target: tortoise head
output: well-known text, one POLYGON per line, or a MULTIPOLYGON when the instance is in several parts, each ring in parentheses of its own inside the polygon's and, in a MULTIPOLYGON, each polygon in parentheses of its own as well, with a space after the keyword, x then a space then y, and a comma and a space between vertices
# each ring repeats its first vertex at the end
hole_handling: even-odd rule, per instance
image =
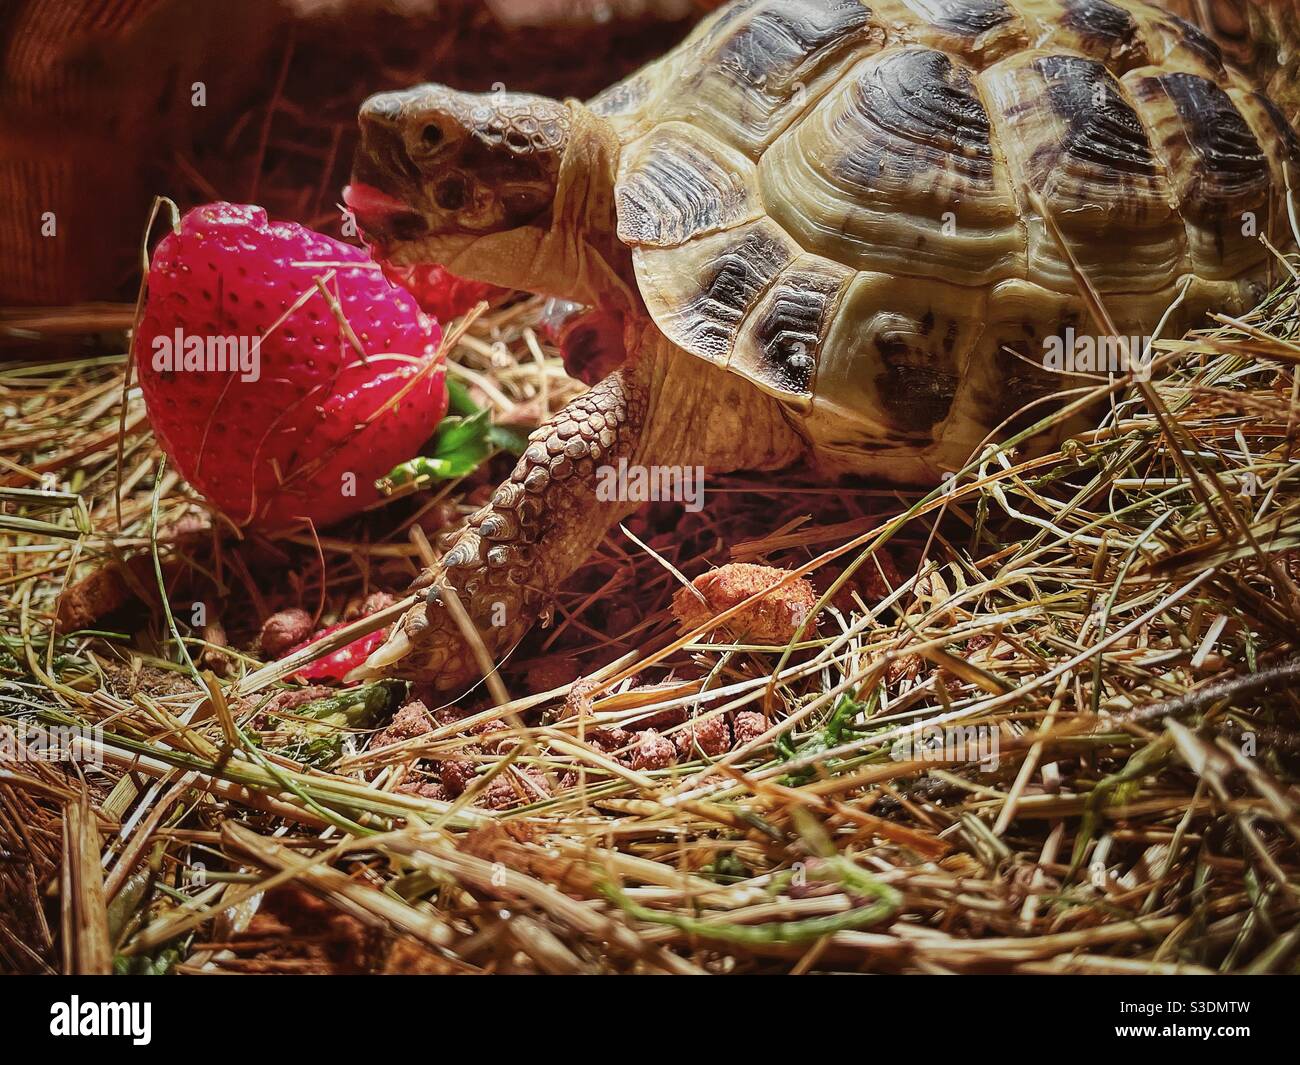
POLYGON ((452 263, 461 252, 489 237, 520 231, 544 232, 549 227, 564 154, 571 135, 572 115, 567 105, 541 96, 501 92, 473 95, 434 84, 371 96, 362 107, 359 118, 362 135, 345 199, 379 257, 403 265, 419 262, 452 263))

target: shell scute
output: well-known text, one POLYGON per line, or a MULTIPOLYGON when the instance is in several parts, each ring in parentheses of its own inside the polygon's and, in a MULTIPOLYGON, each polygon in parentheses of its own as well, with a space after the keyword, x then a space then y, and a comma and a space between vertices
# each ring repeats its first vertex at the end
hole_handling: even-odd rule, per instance
POLYGON ((969 71, 945 53, 924 47, 904 46, 865 59, 793 129, 766 153, 759 165, 759 185, 766 210, 807 249, 861 270, 892 270, 973 284, 1025 271, 1024 238, 1018 226, 1019 208, 985 107, 969 71))
POLYGON ((634 263, 645 300, 660 329, 680 347, 724 367, 730 358, 742 324, 774 279, 801 253, 799 247, 771 219, 763 219, 694 241, 682 247, 670 249, 643 247, 634 249, 634 263))
POLYGON ((1272 177, 1269 161, 1252 129, 1225 89, 1197 74, 1141 70, 1127 75, 1124 81, 1140 111, 1174 189, 1187 232, 1189 262, 1208 278, 1234 277, 1264 260, 1268 253, 1256 234, 1268 226, 1272 177), (1247 224, 1253 215, 1258 225, 1247 224))
POLYGON ((747 318, 737 339, 727 367, 751 380, 761 388, 803 410, 809 409, 816 386, 816 373, 823 341, 834 319, 842 293, 854 272, 838 263, 815 255, 802 254, 775 278, 747 318))
POLYGON ((915 22, 910 29, 904 27, 903 35, 917 42, 984 65, 1026 45, 1029 30, 1024 17, 1006 0, 901 0, 907 13, 915 22))
POLYGON ((881 442, 929 440, 936 426, 947 418, 971 353, 982 332, 987 305, 987 289, 936 282, 920 285, 909 277, 861 271, 850 282, 819 358, 816 403, 860 418, 881 442))
POLYGON ((1174 13, 1155 16, 1149 24, 1149 35, 1158 45, 1153 49, 1152 62, 1198 74, 1216 81, 1223 81, 1227 76, 1223 52, 1219 45, 1201 29, 1174 13))
POLYGON ((846 65, 884 44, 886 34, 869 7, 857 0, 758 0, 726 9, 731 18, 710 25, 707 31, 683 47, 688 60, 681 65, 677 87, 665 95, 661 116, 662 121, 687 120, 708 129, 724 142, 755 158, 805 109, 807 102, 832 84, 846 65))
POLYGON ((1021 0, 1021 5, 1036 27, 1029 46, 1041 49, 1074 51, 1083 56, 1100 61, 1117 74, 1152 62, 1144 23, 1133 7, 1109 0, 1021 0))
POLYGON ((754 167, 743 155, 718 143, 706 133, 681 123, 666 123, 623 152, 616 195, 619 238, 630 245, 672 247, 702 235, 758 218, 763 209, 749 187, 754 167))
POLYGON ((1152 149, 1145 128, 1119 82, 1101 62, 1071 54, 1027 52, 1004 61, 983 74, 981 79, 1001 125, 1014 185, 1023 192, 1022 217, 1028 229, 1029 277, 1059 292, 1076 288, 1069 257, 1052 227, 1057 227, 1084 272, 1100 292, 1152 291, 1169 285, 1183 262, 1186 239, 1165 168, 1152 149), (1116 246, 1126 248, 1123 257, 1115 254, 1116 246))

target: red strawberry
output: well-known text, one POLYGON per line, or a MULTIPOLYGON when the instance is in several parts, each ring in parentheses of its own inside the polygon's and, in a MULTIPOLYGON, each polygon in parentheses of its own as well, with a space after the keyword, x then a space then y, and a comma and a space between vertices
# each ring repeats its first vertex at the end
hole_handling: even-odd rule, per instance
POLYGON ((373 481, 419 450, 446 411, 445 367, 434 360, 442 331, 405 293, 391 285, 362 250, 291 223, 270 223, 261 207, 216 203, 191 210, 154 251, 144 312, 135 340, 136 365, 152 425, 160 444, 188 481, 236 524, 281 530, 304 518, 324 526, 379 500, 373 481), (319 277, 338 302, 360 352, 315 284, 319 277))
MULTIPOLYGON (((342 681, 351 670, 364 663, 371 653, 384 643, 390 629, 385 628, 352 641, 332 653, 310 663, 293 675, 297 678, 310 681, 327 680, 342 681)), ((288 655, 321 640, 354 621, 345 621, 331 625, 290 650, 288 655)))
POLYGON ((465 314, 481 301, 493 299, 506 291, 490 284, 460 277, 449 272, 441 265, 422 264, 409 266, 398 266, 382 263, 385 276, 409 292, 425 312, 433 315, 440 321, 448 322, 465 314))

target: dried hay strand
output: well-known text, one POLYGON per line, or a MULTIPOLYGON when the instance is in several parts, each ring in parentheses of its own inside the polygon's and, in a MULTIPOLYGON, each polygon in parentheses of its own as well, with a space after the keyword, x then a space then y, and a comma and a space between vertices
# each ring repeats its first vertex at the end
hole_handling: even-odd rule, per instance
MULTIPOLYGON (((1159 344, 1151 381, 1098 381, 1108 400, 1094 426, 1046 456, 997 445, 931 493, 826 485, 798 473, 777 486, 740 475, 710 482, 710 505, 698 515, 657 503, 618 531, 556 596, 551 627, 536 629, 502 667, 506 704, 482 685, 448 708, 413 690, 392 722, 315 717, 257 652, 260 622, 282 606, 302 606, 319 624, 350 618, 373 591, 400 593, 443 532, 474 507, 509 464, 503 455, 467 479, 404 495, 326 534, 240 540, 212 520, 182 482, 160 468, 137 388, 123 394, 121 353, 0 371, 0 640, 0 719, 9 737, 0 770, 0 956, 6 969, 204 972, 1295 972, 1299 966, 1300 463, 1296 461, 1300 285, 1288 283, 1246 318, 1159 344), (678 628, 670 604, 686 581, 733 561, 775 566, 816 588, 815 616, 785 643, 748 643, 715 615, 678 628), (31 754, 60 727, 77 736, 79 757, 61 763, 31 754)), ((456 372, 503 422, 534 425, 578 390, 536 331, 537 299, 496 308, 471 324, 453 355, 456 372)), ((121 330, 123 308, 78 309, 85 332, 121 330)))

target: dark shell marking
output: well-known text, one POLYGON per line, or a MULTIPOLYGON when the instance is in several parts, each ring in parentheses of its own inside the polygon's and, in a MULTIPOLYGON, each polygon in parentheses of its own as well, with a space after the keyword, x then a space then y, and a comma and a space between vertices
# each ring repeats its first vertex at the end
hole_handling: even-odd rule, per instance
POLYGON ((654 89, 654 83, 644 70, 604 90, 589 101, 588 106, 595 113, 602 116, 611 117, 631 114, 644 104, 649 98, 654 89))
POLYGON ((776 389, 799 395, 810 395, 816 363, 814 354, 820 339, 820 312, 824 302, 817 294, 795 289, 783 289, 775 298, 771 314, 760 323, 758 335, 769 383, 776 389))
POLYGON ((721 158, 688 139, 661 128, 639 152, 621 179, 617 192, 618 236, 627 243, 663 247, 677 246, 692 238, 745 220, 746 187, 743 178, 726 158, 721 158))
POLYGON ((989 117, 974 91, 969 74, 942 52, 921 48, 903 50, 885 58, 858 79, 853 92, 854 108, 844 121, 852 126, 845 153, 834 170, 847 187, 872 188, 887 169, 905 181, 923 179, 927 170, 954 167, 969 181, 986 184, 991 181, 993 168, 989 117))
MULTIPOLYGON (((932 426, 946 417, 952 405, 960 378, 949 361, 947 366, 937 360, 932 347, 915 344, 913 334, 901 331, 879 336, 876 341, 877 352, 885 368, 876 378, 876 387, 882 403, 895 425, 904 434, 929 437, 932 426)), ((955 342, 955 335, 951 331, 946 337, 949 348, 955 342)))
POLYGON ((1089 37, 1106 42, 1108 47, 1113 44, 1127 45, 1132 43, 1138 35, 1138 27, 1131 12, 1106 0, 1066 0, 1063 24, 1089 37))
POLYGON ((812 396, 817 356, 842 279, 811 271, 793 270, 783 275, 773 289, 761 311, 756 331, 760 364, 746 368, 771 389, 797 396, 812 396))
POLYGON ((1221 76, 1225 71, 1222 50, 1216 42, 1198 27, 1177 15, 1169 15, 1167 24, 1174 34, 1179 37, 1186 48, 1202 60, 1210 70, 1221 76))
POLYGON ((1002 0, 910 0, 909 6, 940 29, 961 37, 974 38, 1002 26, 1019 21, 1019 16, 1002 0))
POLYGON ((792 260, 788 245, 757 227, 739 238, 718 256, 699 294, 684 311, 685 329, 680 330, 687 348, 714 359, 724 360, 731 350, 734 339, 747 312, 780 271, 792 260))
POLYGON ((1243 206, 1264 202, 1271 182, 1268 162, 1254 134, 1225 91, 1196 74, 1172 73, 1155 79, 1172 100, 1183 123, 1187 139, 1197 157, 1174 171, 1183 178, 1185 191, 1180 206, 1185 216, 1199 222, 1215 222, 1240 211, 1243 206))
POLYGON ((1062 24, 1078 34, 1081 50, 1094 57, 1115 65, 1118 70, 1123 71, 1148 62, 1148 53, 1137 22, 1130 11, 1106 0, 1066 0, 1062 24))
POLYGON ((1046 82, 1051 106, 1066 124, 1067 134, 1059 149, 1075 157, 1119 173, 1148 177, 1156 174, 1157 167, 1146 132, 1136 112, 1124 97, 1118 83, 1102 63, 1074 56, 1061 55, 1042 58, 1034 64, 1046 82))
POLYGON ((770 85, 784 86, 793 73, 812 56, 838 43, 851 32, 870 26, 871 12, 856 0, 792 0, 781 5, 758 11, 744 27, 726 40, 716 55, 716 62, 739 83, 754 91, 765 92, 770 85))
POLYGON ((814 85, 830 83, 822 76, 845 56, 884 40, 884 31, 873 21, 871 9, 856 0, 766 0, 729 9, 729 34, 718 34, 719 23, 703 40, 684 68, 683 99, 689 102, 680 115, 673 109, 678 95, 671 92, 665 99, 665 118, 679 117, 697 120, 737 146, 756 156, 764 143, 799 113, 802 94, 818 91, 814 85), (689 100, 718 93, 715 106, 698 113, 690 107, 689 100))

